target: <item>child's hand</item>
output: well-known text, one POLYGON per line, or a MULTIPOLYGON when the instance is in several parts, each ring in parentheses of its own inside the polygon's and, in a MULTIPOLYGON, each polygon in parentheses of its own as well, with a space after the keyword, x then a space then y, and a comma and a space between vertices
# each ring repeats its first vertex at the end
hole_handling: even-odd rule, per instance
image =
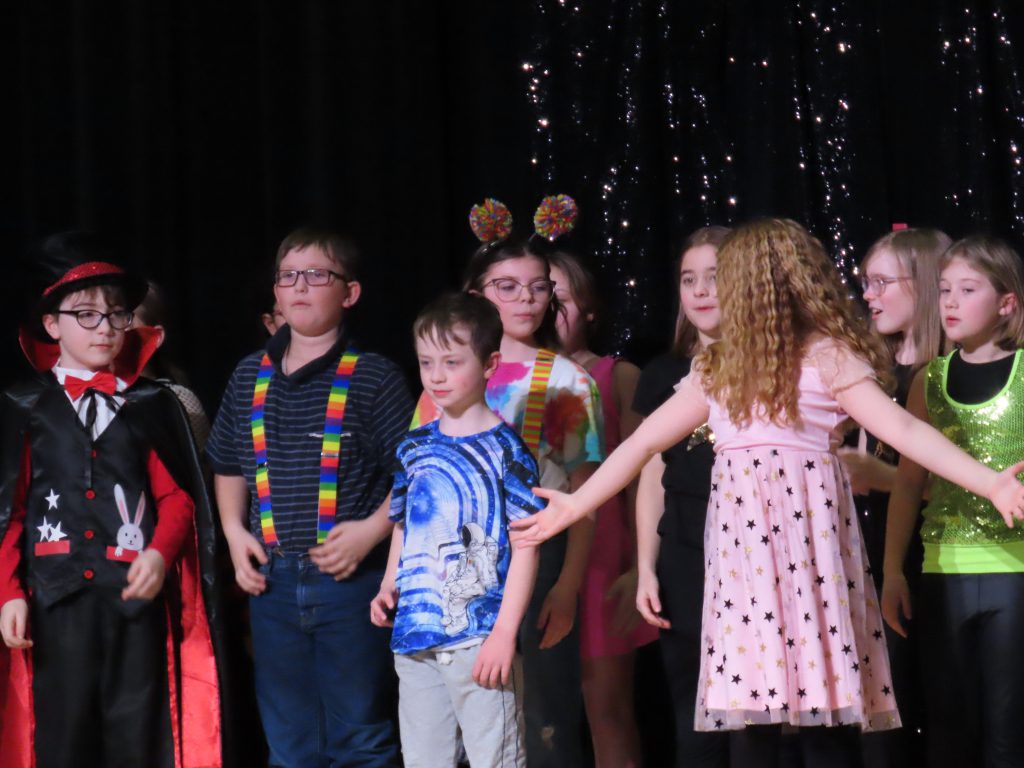
POLYGON ((337 523, 328 533, 324 543, 311 548, 309 552, 312 561, 321 572, 333 575, 338 581, 349 577, 379 540, 374 534, 376 529, 370 520, 351 520, 337 523))
POLYGON ((888 625, 902 637, 907 638, 907 632, 901 621, 901 615, 907 619, 912 619, 911 601, 909 587, 903 572, 891 576, 887 574, 884 578, 881 599, 881 609, 883 617, 888 625))
POLYGON ((845 447, 838 450, 838 454, 846 469, 854 495, 866 495, 872 490, 888 490, 891 486, 895 471, 895 467, 884 462, 873 455, 850 447, 845 447))
POLYGON ((151 600, 158 594, 164 582, 166 571, 166 565, 162 556, 156 549, 147 549, 140 553, 130 566, 127 575, 128 586, 123 589, 121 594, 122 600, 137 599, 151 600))
POLYGON ((379 627, 393 627, 393 619, 399 593, 394 585, 382 584, 380 590, 370 603, 370 622, 379 627))
POLYGON ((514 545, 525 546, 536 546, 551 538, 582 518, 586 515, 586 511, 576 507, 572 495, 550 489, 533 488, 534 495, 549 500, 546 508, 531 516, 510 522, 510 539, 514 545))
POLYGON ((235 571, 236 582, 243 591, 256 597, 266 590, 266 577, 253 566, 253 559, 262 565, 267 563, 268 559, 267 554, 262 543, 246 529, 240 525, 230 531, 225 530, 230 555, 235 571))
POLYGON ((660 600, 660 583, 655 573, 649 572, 639 574, 636 595, 636 607, 643 619, 649 624, 660 629, 671 629, 671 623, 661 616, 662 606, 660 600))
POLYGON ((27 636, 28 616, 28 606, 26 600, 21 597, 7 601, 0 609, 0 634, 6 646, 13 649, 26 649, 32 647, 33 643, 27 636))
POLYGON ((473 680, 482 687, 492 689, 508 684, 515 651, 516 633, 506 631, 496 626, 482 644, 473 667, 472 674, 473 680))
POLYGON ((1024 520, 1024 487, 1017 478, 1018 473, 1024 472, 1024 460, 998 473, 998 477, 989 493, 989 499, 1000 513, 1009 529, 1014 527, 1013 519, 1024 520))
POLYGON ((543 650, 553 647, 568 635, 573 626, 577 608, 577 595, 575 591, 565 587, 557 580, 555 584, 547 594, 541 608, 537 623, 537 628, 545 630, 538 647, 543 650))
POLYGON ((626 636, 636 628, 640 621, 641 617, 636 608, 636 598, 638 586, 638 570, 634 567, 621 574, 613 583, 606 592, 605 601, 614 601, 615 609, 611 622, 612 630, 622 636, 626 636))

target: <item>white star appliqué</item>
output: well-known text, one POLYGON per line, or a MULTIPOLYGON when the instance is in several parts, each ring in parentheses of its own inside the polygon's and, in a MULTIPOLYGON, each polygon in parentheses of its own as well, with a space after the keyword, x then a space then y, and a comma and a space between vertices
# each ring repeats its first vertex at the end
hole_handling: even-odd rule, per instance
POLYGON ((60 497, 60 495, 55 493, 54 489, 51 488, 49 496, 45 497, 45 498, 48 503, 48 510, 53 510, 58 508, 58 500, 60 497))
POLYGON ((56 525, 50 527, 50 541, 60 541, 68 536, 61 530, 62 523, 58 521, 56 525))
POLYGON ((51 540, 53 528, 48 522, 46 517, 44 515, 43 524, 37 527, 40 533, 40 542, 46 542, 51 540))

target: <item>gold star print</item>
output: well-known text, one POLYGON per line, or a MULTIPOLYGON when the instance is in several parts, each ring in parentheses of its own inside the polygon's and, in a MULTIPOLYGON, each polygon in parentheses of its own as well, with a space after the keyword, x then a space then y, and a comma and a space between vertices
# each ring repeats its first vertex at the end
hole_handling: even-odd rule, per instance
POLYGON ((841 575, 837 573, 832 575, 832 581, 835 583, 840 583, 843 579, 841 575))
POLYGON ((750 469, 745 467, 743 470, 743 474, 746 476, 749 476, 750 474, 750 469))
POLYGON ((809 566, 809 564, 807 560, 802 560, 801 563, 801 567, 806 570, 809 566))
POLYGON ((824 659, 827 660, 831 660, 832 656, 832 655, 831 651, 826 651, 824 654, 824 659))
POLYGON ((809 509, 805 512, 808 519, 809 519, 813 518, 814 514, 814 510, 813 509, 809 509))
POLYGON ((779 476, 777 471, 773 471, 771 477, 772 481, 777 481, 779 480, 779 476))
POLYGON ((752 552, 752 548, 750 546, 746 546, 745 545, 744 550, 745 555, 749 556, 752 552))
POLYGON ((732 493, 727 491, 724 495, 725 499, 729 501, 732 501, 734 497, 732 493))
POLYGON ((759 497, 759 494, 757 489, 756 488, 752 490, 752 495, 755 499, 759 497))
POLYGON ((755 571, 758 576, 761 576, 763 573, 763 567, 759 566, 758 566, 755 571))
POLYGON ((756 667, 759 671, 763 671, 764 669, 763 665, 761 662, 757 662, 756 667))
POLYGON ((732 625, 726 625, 724 632, 725 635, 731 635, 733 630, 731 626, 732 625))
POLYGON ((730 708, 734 709, 738 709, 739 707, 739 702, 734 699, 730 701, 730 708))
POLYGON ((866 600, 866 606, 870 608, 874 608, 876 607, 876 603, 873 599, 870 599, 866 600))
POLYGON ((729 574, 732 579, 737 579, 738 575, 737 571, 734 569, 730 569, 729 574))
POLYGON ((744 723, 746 726, 750 726, 754 725, 754 721, 752 719, 748 718, 746 719, 745 719, 744 723))
POLYGON ((845 608, 848 604, 848 600, 845 598, 840 598, 840 605, 845 608))
POLYGON ((711 688, 712 687, 714 683, 713 678, 709 677, 706 682, 706 686, 707 688, 711 688))
POLYGON ((746 651, 746 650, 745 646, 739 645, 741 646, 738 646, 737 650, 740 655, 745 655, 746 651))
POLYGON ((841 681, 841 677, 839 674, 835 674, 832 679, 833 683, 833 684, 838 685, 841 681))
POLYGON ((778 658, 776 664, 777 668, 784 668, 785 664, 784 660, 780 658, 778 658))
POLYGON ((846 699, 848 704, 852 705, 853 703, 853 694, 848 692, 846 695, 846 699))
POLYGON ((826 466, 830 466, 831 463, 830 458, 826 457, 823 460, 823 464, 826 466))
POLYGON ((806 647, 807 643, 807 639, 804 637, 805 638, 801 638, 800 644, 802 647, 806 647))
POLYGON ((829 533, 831 533, 827 530, 822 530, 820 534, 820 537, 824 540, 828 540, 829 538, 829 533))
POLYGON ((728 550, 724 548, 721 552, 722 559, 723 558, 728 558, 728 550))
POLYGON ((761 643, 759 647, 760 652, 763 653, 766 651, 766 645, 763 643, 761 643))
POLYGON ((724 478, 724 474, 723 472, 719 472, 716 477, 717 480, 721 480, 724 478))
POLYGON ((808 668, 812 670, 816 668, 816 663, 813 659, 808 661, 808 668))

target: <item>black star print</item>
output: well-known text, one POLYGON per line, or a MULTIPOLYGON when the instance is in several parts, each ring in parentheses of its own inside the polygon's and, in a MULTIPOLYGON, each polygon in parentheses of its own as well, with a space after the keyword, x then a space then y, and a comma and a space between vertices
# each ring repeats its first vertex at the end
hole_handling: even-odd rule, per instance
POLYGON ((716 669, 716 673, 721 674, 725 673, 724 672, 724 665, 719 665, 714 669, 716 669))
POLYGON ((712 658, 715 654, 715 650, 713 645, 709 647, 707 651, 708 656, 712 656, 712 658))
POLYGON ((781 468, 779 469, 778 470, 778 474, 780 478, 783 477, 785 477, 785 470, 781 468))
POLYGON ((790 573, 794 573, 797 569, 796 564, 791 562, 788 566, 787 570, 788 569, 790 573))
POLYGON ((752 597, 751 600, 751 604, 752 606, 756 606, 757 604, 757 599, 756 597, 752 597))
POLYGON ((805 546, 809 546, 810 542, 810 540, 808 536, 805 536, 804 538, 804 542, 805 546))
POLYGON ((793 516, 795 520, 799 521, 800 520, 801 520, 803 515, 802 511, 796 510, 798 511, 795 511, 793 516))
POLYGON ((827 609, 829 606, 829 601, 827 600, 823 600, 822 605, 823 608, 827 609))
POLYGON ((809 613, 804 613, 803 618, 805 622, 810 622, 811 618, 809 613))
POLYGON ((852 525, 851 520, 851 519, 848 515, 845 519, 845 523, 848 528, 852 525))
POLYGON ((731 468, 731 459, 727 459, 727 467, 731 468))
POLYGON ((890 687, 886 685, 887 686, 883 686, 882 690, 884 695, 888 695, 892 692, 890 687))
POLYGON ((748 529, 752 529, 756 527, 756 525, 755 521, 751 519, 747 521, 747 525, 748 529))
POLYGON ((733 605, 732 600, 728 599, 724 602, 724 606, 728 609, 731 609, 733 605))
POLYGON ((834 522, 831 526, 831 529, 833 533, 837 533, 838 531, 838 529, 835 523, 834 522))
POLYGON ((769 538, 766 534, 761 537, 761 542, 766 545, 769 544, 769 538))
POLYGON ((766 612, 764 616, 764 619, 769 622, 771 622, 774 620, 774 616, 773 612, 766 612))
POLYGON ((873 635, 874 639, 878 640, 882 638, 882 632, 879 630, 874 630, 873 635))
POLYGON ((716 719, 715 722, 715 728, 717 729, 721 729, 723 725, 723 721, 720 719, 716 719))
POLYGON ((828 630, 829 634, 833 636, 837 634, 838 631, 836 626, 834 625, 830 625, 828 630))
POLYGON ((780 526, 776 525, 773 525, 771 529, 772 533, 776 534, 780 533, 780 526))
POLYGON ((819 713, 819 708, 815 706, 816 707, 812 707, 810 711, 813 717, 817 717, 819 713))
POLYGON ((786 644, 788 648, 793 648, 795 645, 795 640, 791 638, 787 638, 786 644))
POLYGON ((744 625, 746 625, 750 623, 750 619, 748 615, 743 615, 741 620, 744 625))
POLYGON ((856 583, 852 580, 848 580, 847 585, 848 589, 851 590, 855 589, 856 585, 856 583))
POLYGON ((819 586, 823 585, 825 581, 824 577, 820 575, 818 575, 815 579, 815 583, 819 586))
POLYGON ((842 648, 842 652, 846 655, 847 655, 852 652, 852 647, 849 645, 844 645, 842 648))
POLYGON ((777 694, 776 689, 772 688, 768 689, 768 694, 769 698, 774 698, 777 694))
POLYGON ((737 674, 732 677, 732 683, 736 684, 740 683, 742 679, 740 675, 737 674))
POLYGON ((869 655, 865 655, 863 658, 864 663, 866 664, 870 664, 870 657, 869 655))
POLYGON ((852 670, 856 672, 857 671, 859 671, 859 663, 855 662, 852 665, 852 670))
POLYGON ((802 588, 798 587, 797 589, 797 593, 799 597, 802 597, 802 588))
POLYGON ((784 701, 782 705, 782 709, 785 713, 789 711, 789 704, 785 702, 784 701))
POLYGON ((833 505, 833 501, 831 499, 827 498, 826 497, 825 505, 827 509, 832 509, 833 505))
POLYGON ((724 532, 728 532, 729 528, 728 524, 727 523, 723 523, 722 527, 722 531, 724 532))
POLYGON ((737 538, 735 538, 734 541, 734 547, 738 548, 740 544, 740 540, 737 538))
POLYGON ((738 506, 742 506, 743 504, 743 498, 739 496, 737 496, 735 500, 735 504, 738 506))
POLYGON ((711 488, 712 491, 714 492, 718 490, 718 486, 717 483, 712 483, 711 488))
POLYGON ((752 463, 753 463, 754 468, 758 468, 761 464, 762 463, 759 459, 755 458, 752 463))
POLYGON ((787 495, 791 496, 793 495, 793 491, 792 487, 786 486, 786 491, 787 495))
POLYGON ((750 698, 756 701, 756 700, 760 698, 759 692, 756 690, 752 690, 750 694, 750 698))
POLYGON ((778 450, 776 449, 771 449, 771 456, 778 456, 778 450))
POLYGON ((815 462, 810 460, 808 460, 805 464, 805 468, 809 471, 814 469, 815 467, 815 462))
POLYGON ((802 698, 806 697, 806 690, 802 688, 798 688, 798 697, 802 698))

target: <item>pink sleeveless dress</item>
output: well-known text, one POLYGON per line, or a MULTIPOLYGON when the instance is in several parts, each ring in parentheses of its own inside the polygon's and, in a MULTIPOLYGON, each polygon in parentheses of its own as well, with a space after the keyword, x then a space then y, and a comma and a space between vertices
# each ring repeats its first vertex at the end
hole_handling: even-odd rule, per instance
POLYGON ((836 393, 874 375, 868 364, 831 339, 822 339, 809 345, 799 379, 799 424, 781 427, 755 416, 747 426, 732 423, 725 409, 703 392, 698 373, 685 377, 678 387, 709 403, 709 423, 717 437, 705 537, 705 574, 701 665, 695 721, 696 731, 738 729, 750 724, 786 723, 796 726, 858 725, 864 730, 899 728, 880 610, 845 470, 835 453, 846 416, 836 401, 836 393))
MULTIPOLYGON (((585 659, 625 654, 658 638, 658 630, 643 622, 627 635, 618 634, 612 626, 617 600, 606 600, 608 590, 619 576, 628 570, 634 562, 633 544, 629 529, 624 494, 618 494, 598 509, 594 540, 581 592, 579 613, 581 653, 585 659)), ((620 416, 616 408, 613 375, 615 358, 609 356, 599 359, 589 372, 600 393, 604 419, 606 451, 609 455, 621 442, 620 416)))

